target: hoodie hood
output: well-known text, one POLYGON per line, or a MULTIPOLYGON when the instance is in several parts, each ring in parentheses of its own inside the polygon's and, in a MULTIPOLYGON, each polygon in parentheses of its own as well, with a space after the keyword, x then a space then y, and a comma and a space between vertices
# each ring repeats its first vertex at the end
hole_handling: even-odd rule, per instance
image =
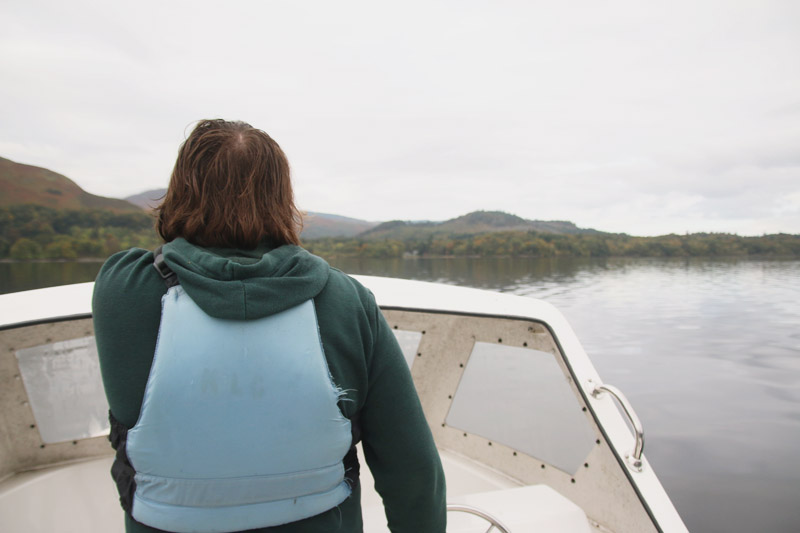
POLYGON ((179 238, 163 246, 164 261, 175 273, 185 291, 204 312, 215 318, 239 320, 249 320, 261 318, 283 311, 313 298, 320 293, 327 283, 330 270, 329 265, 322 259, 307 252, 299 246, 285 245, 273 248, 266 244, 250 250, 203 248, 179 238))

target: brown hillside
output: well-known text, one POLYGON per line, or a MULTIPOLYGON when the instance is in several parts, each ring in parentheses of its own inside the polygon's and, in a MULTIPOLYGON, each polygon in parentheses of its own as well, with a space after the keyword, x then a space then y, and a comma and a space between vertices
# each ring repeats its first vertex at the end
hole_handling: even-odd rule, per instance
POLYGON ((139 211, 139 208, 123 200, 108 198, 91 194, 83 190, 74 182, 65 176, 43 168, 18 163, 0 157, 0 206, 6 206, 22 204, 35 204, 57 209, 80 209, 84 208, 99 209, 106 209, 118 212, 139 211))

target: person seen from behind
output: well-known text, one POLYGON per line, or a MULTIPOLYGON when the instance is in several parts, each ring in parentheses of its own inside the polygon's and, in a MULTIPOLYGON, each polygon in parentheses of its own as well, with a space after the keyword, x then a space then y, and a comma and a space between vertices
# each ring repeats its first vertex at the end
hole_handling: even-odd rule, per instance
POLYGON ((117 450, 112 472, 125 514, 126 532, 186 532, 355 533, 363 531, 356 443, 360 441, 392 533, 445 533, 445 483, 441 463, 403 356, 371 293, 356 281, 299 246, 300 214, 295 206, 287 158, 276 142, 262 131, 242 122, 201 120, 180 148, 166 195, 158 210, 157 229, 166 244, 154 251, 133 248, 111 256, 98 274, 93 297, 94 326, 103 380, 110 408, 112 446, 117 450))

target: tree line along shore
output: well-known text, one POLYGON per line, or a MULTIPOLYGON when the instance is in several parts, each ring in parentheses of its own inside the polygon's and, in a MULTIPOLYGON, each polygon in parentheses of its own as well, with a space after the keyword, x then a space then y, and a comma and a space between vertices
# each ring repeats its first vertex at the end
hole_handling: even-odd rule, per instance
MULTIPOLYGON (((616 257, 709 257, 736 256, 773 257, 800 257, 800 235, 780 234, 757 236, 741 236, 723 233, 702 233, 645 237, 606 233, 563 234, 534 231, 499 231, 472 234, 430 234, 417 237, 407 236, 402 239, 364 237, 304 239, 303 246, 311 252, 324 257, 344 257, 395 258, 409 256, 514 256, 537 257, 573 256, 616 257)), ((154 217, 146 212, 116 213, 104 210, 59 210, 36 205, 0 206, 0 259, 24 261, 37 260, 71 260, 83 258, 104 258, 118 251, 133 247, 153 249, 161 242, 153 227, 154 217)))

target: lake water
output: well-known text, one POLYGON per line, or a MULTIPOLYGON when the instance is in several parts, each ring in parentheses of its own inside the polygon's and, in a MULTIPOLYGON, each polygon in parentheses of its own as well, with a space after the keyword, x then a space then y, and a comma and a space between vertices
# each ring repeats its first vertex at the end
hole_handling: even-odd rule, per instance
MULTIPOLYGON (((544 299, 558 307, 571 323, 604 381, 623 389, 646 428, 646 454, 689 529, 695 533, 796 531, 800 525, 800 260, 722 260, 457 258, 453 259, 339 259, 331 263, 349 273, 400 277, 476 287, 544 299)), ((97 263, 16 264, 0 263, 0 292, 91 280, 101 265, 97 263)))

